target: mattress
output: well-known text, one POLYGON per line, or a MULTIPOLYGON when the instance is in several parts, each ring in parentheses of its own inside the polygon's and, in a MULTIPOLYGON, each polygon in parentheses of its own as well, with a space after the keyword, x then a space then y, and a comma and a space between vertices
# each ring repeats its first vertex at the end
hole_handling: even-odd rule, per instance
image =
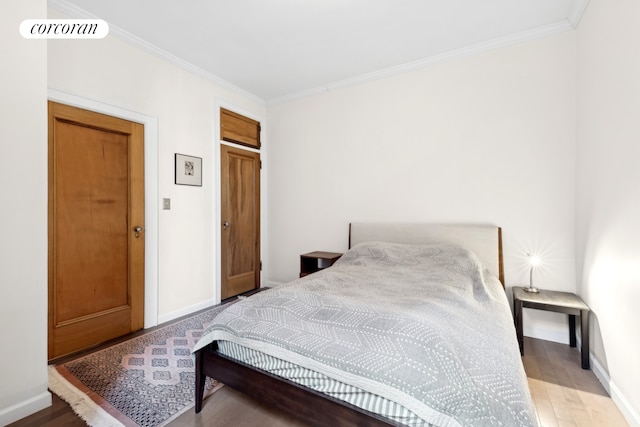
POLYGON ((382 416, 401 424, 413 427, 428 427, 433 426, 421 419, 414 413, 397 403, 334 379, 315 371, 299 366, 295 364, 228 341, 218 341, 218 352, 224 355, 309 388, 332 397, 349 403, 357 407, 382 416))

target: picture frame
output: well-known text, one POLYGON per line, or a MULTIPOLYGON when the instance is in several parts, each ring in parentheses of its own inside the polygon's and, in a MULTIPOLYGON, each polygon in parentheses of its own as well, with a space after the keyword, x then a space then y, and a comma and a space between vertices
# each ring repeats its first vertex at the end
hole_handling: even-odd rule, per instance
POLYGON ((202 186, 202 158, 176 153, 175 154, 175 185, 202 186))

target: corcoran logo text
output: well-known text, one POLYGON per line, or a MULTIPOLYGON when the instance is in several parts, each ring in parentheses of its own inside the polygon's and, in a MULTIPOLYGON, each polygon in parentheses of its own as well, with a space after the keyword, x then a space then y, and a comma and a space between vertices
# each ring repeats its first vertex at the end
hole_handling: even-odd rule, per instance
POLYGON ((31 39, 100 39, 105 37, 109 32, 109 26, 106 21, 99 19, 26 19, 20 25, 20 33, 23 37, 31 39))

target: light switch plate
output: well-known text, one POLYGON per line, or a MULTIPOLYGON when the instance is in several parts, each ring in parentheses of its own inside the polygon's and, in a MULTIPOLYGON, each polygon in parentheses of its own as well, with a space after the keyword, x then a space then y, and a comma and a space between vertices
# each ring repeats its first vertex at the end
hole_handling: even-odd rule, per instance
POLYGON ((163 198, 163 210, 170 210, 171 208, 171 202, 170 198, 163 198))

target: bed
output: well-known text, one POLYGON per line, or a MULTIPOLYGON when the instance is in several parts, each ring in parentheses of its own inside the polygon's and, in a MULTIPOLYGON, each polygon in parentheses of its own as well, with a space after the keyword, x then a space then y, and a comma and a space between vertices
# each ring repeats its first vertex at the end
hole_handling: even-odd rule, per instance
POLYGON ((349 249, 332 267, 239 301, 222 312, 204 333, 194 349, 196 364, 196 413, 202 409, 205 378, 210 377, 268 404, 282 408, 312 425, 353 426, 411 425, 416 426, 508 425, 533 426, 537 424, 503 283, 501 229, 493 226, 477 225, 353 223, 349 231, 349 249))

